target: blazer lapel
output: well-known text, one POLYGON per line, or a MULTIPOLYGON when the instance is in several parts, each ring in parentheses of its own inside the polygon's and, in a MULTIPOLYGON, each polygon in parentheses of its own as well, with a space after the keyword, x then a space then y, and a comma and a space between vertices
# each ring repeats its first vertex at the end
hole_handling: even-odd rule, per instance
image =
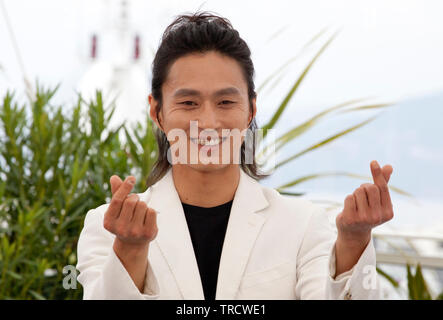
MULTIPOLYGON (((146 201, 150 207, 158 211, 157 220, 159 231, 155 240, 168 263, 184 299, 188 300, 192 299, 197 300, 204 299, 204 295, 197 262, 182 205, 173 181, 172 170, 170 167, 165 176, 144 193, 142 200, 146 201)), ((261 210, 269 205, 262 191, 260 184, 248 175, 240 168, 240 180, 234 197, 224 241, 219 268, 216 296, 217 300, 224 299, 228 300, 235 299, 251 250, 265 220, 266 216, 261 210)))
POLYGON ((168 263, 175 278, 178 286, 185 300, 199 300, 204 299, 204 295, 200 277, 199 270, 182 205, 173 181, 172 171, 171 167, 164 177, 151 187, 151 194, 148 206, 159 212, 157 216, 157 223, 159 231, 155 240, 168 263))
POLYGON ((230 300, 235 298, 252 249, 263 224, 266 219, 266 215, 259 211, 267 207, 269 204, 262 191, 261 185, 257 181, 250 177, 240 169, 240 180, 234 197, 223 246, 219 269, 216 296, 216 300, 230 300))

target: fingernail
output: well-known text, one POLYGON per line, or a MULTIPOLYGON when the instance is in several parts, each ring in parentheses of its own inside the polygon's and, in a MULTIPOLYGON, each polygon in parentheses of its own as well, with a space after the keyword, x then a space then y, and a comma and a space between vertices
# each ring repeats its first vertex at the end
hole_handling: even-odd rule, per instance
POLYGON ((128 181, 132 186, 133 184, 134 186, 135 182, 134 178, 129 178, 128 181))

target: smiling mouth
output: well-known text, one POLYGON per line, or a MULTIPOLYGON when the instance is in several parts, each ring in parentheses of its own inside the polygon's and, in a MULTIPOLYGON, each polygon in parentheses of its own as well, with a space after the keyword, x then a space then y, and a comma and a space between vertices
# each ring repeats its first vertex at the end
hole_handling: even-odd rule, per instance
POLYGON ((191 141, 196 144, 200 146, 215 146, 220 144, 224 142, 227 138, 228 137, 223 137, 222 139, 218 138, 212 139, 211 137, 211 140, 204 139, 200 139, 190 138, 191 141))

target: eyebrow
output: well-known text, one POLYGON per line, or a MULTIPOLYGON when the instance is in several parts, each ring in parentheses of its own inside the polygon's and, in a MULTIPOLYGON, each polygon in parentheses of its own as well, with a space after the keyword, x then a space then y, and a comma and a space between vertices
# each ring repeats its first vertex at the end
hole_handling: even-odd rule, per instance
MULTIPOLYGON (((189 96, 200 96, 202 95, 200 91, 193 89, 186 88, 183 88, 176 90, 173 96, 175 98, 189 96)), ((215 91, 213 94, 214 97, 217 97, 225 95, 241 95, 239 90, 237 88, 233 87, 228 87, 215 91)))

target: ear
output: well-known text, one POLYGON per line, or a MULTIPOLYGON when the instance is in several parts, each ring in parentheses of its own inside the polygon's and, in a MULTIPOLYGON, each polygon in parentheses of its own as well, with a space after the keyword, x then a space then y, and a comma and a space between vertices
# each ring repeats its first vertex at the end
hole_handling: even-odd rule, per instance
POLYGON ((161 112, 159 112, 159 117, 157 117, 157 112, 156 112, 158 104, 158 101, 154 99, 154 98, 151 93, 150 95, 149 93, 148 100, 150 107, 150 109, 149 114, 151 119, 156 123, 157 127, 161 129, 164 133, 164 131, 160 123, 162 122, 161 116, 161 112))

